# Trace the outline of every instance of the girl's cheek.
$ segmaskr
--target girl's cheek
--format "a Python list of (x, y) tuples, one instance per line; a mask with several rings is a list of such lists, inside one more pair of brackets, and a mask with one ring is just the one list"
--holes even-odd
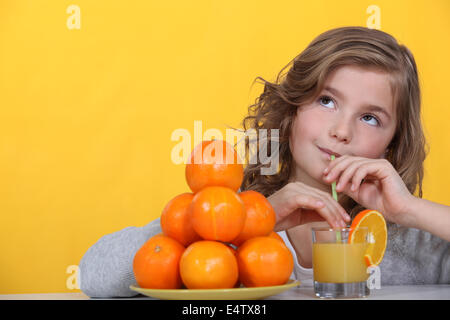
[[(375, 141), (372, 143), (367, 143), (362, 146), (358, 155), (357, 156), (365, 158), (374, 159), (378, 159), (383, 157), (385, 152), (385, 141), (381, 140), (382, 141)], [(369, 139), (365, 141), (370, 141), (370, 139)]]
[(364, 124), (359, 124), (362, 126), (356, 128), (351, 142), (353, 145), (352, 151), (355, 156), (372, 159), (378, 159), (383, 157), (385, 153), (386, 148), (390, 141), (391, 137), (385, 134), (376, 133), (372, 130), (368, 130)]

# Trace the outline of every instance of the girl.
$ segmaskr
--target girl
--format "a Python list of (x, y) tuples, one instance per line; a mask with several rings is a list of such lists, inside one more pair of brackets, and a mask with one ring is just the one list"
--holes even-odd
[[(249, 109), (249, 115), (243, 121), (244, 128), (266, 129), (279, 127), (279, 172), (271, 177), (258, 174), (262, 163), (246, 166), (242, 190), (254, 189), (267, 196), (277, 214), (277, 229), (287, 243), (296, 254), (297, 261), (296, 276), (303, 280), (312, 278), (311, 224), (302, 223), (325, 218), (332, 227), (341, 227), (364, 208), (379, 210), (388, 222), (388, 244), (381, 268), (382, 284), (397, 284), (450, 283), (450, 207), (422, 199), (423, 164), (425, 157), (425, 141), (420, 120), (420, 91), (416, 64), (410, 51), (391, 36), (381, 31), (359, 27), (345, 27), (328, 31), (319, 36), (294, 60), (283, 81), (279, 81), (284, 68), (280, 73), (275, 84), (260, 78), (265, 84), (264, 92)], [(337, 203), (330, 195), (330, 185), (334, 180), (340, 196)], [(335, 155), (337, 160), (330, 162), (331, 155)]]
[[(311, 250), (311, 226), (318, 223), (339, 227), (349, 223), (352, 216), (365, 208), (375, 209), (383, 213), (388, 221), (388, 245), (381, 266), (381, 285), (401, 284), (450, 283), (450, 208), (422, 199), (423, 162), (425, 158), (425, 142), (420, 121), (420, 92), (415, 61), (408, 49), (384, 32), (360, 27), (345, 27), (331, 30), (320, 35), (297, 57), (288, 66), (293, 64), (281, 82), (281, 71), (276, 83), (271, 83), (260, 78), (265, 84), (264, 92), (249, 109), (249, 115), (242, 121), (245, 129), (280, 129), (279, 146), (279, 171), (274, 175), (261, 175), (262, 163), (247, 165), (241, 190), (256, 190), (267, 196), (277, 214), (276, 229), (294, 254), (295, 262), (294, 276), (305, 286), (312, 277)], [(86, 252), (80, 263), (80, 288), (86, 294), (93, 297), (130, 296), (137, 294), (129, 289), (129, 285), (136, 284), (132, 268), (133, 256), (149, 237), (161, 232), (159, 218), (142, 227), (131, 227), (103, 237)], [(333, 180), (337, 182), (338, 202), (331, 198), (330, 191)], [(330, 161), (331, 154), (336, 156), (336, 161)]]

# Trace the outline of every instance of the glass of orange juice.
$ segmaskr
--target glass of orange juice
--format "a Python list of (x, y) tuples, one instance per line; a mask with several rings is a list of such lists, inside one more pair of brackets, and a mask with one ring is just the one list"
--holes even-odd
[(364, 297), (369, 295), (370, 291), (366, 284), (368, 278), (367, 267), (364, 257), (368, 243), (368, 232), (367, 228), (361, 227), (357, 231), (363, 233), (362, 241), (355, 243), (349, 243), (348, 238), (352, 231), (352, 228), (341, 228), (337, 229), (327, 228), (312, 228), (313, 248), (313, 260), (314, 290), (317, 297), (324, 298), (351, 298)]

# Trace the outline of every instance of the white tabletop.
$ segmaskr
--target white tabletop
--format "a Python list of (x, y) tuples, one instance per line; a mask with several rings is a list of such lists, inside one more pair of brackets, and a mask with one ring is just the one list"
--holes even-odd
[[(360, 298), (363, 300), (450, 300), (450, 285), (411, 285), (409, 286), (384, 286), (379, 289), (375, 289), (371, 290), (370, 295), (365, 298)], [(314, 295), (314, 291), (312, 287), (297, 287), (287, 291), (283, 292), (275, 296), (270, 297), (269, 299), (278, 300), (322, 300)]]
[[(384, 286), (380, 289), (373, 289), (368, 297), (362, 299), (367, 300), (450, 300), (450, 285), (417, 285), (415, 286)], [(0, 300), (85, 300), (90, 298), (81, 292), (75, 293), (53, 293), (31, 294), (16, 294), (0, 295)], [(320, 300), (314, 296), (313, 287), (302, 286), (293, 288), (277, 295), (266, 298), (273, 300)], [(137, 296), (128, 299), (151, 299), (151, 298), (143, 296)], [(125, 298), (119, 298), (122, 300)]]

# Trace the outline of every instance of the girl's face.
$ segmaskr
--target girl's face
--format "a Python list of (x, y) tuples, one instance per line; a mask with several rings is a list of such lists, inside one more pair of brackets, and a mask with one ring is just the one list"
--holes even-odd
[(325, 83), (324, 89), (315, 101), (298, 109), (292, 128), (290, 139), (290, 149), (294, 160), (295, 168), (291, 181), (300, 181), (309, 185), (329, 192), (329, 186), (322, 181), (323, 171), (328, 164), (333, 153), (337, 157), (344, 154), (368, 158), (382, 158), (395, 132), (396, 124), (396, 115), (388, 75), (380, 71), (353, 66), (343, 66), (331, 72)]

